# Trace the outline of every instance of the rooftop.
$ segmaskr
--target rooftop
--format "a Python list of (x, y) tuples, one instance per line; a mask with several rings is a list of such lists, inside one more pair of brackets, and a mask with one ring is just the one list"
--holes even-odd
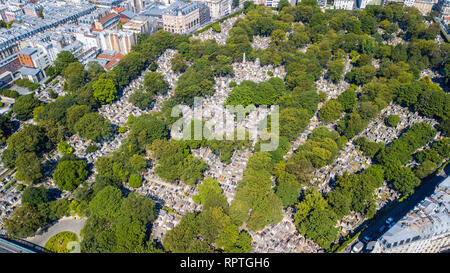
[(426, 237), (448, 232), (450, 225), (450, 175), (438, 186), (433, 194), (422, 201), (404, 217), (400, 220), (379, 239), (385, 246), (391, 246), (421, 239)]
[(18, 52), (18, 54), (25, 55), (29, 55), (29, 56), (36, 52), (37, 50), (31, 47), (26, 47), (22, 49)]
[(163, 13), (163, 14), (167, 14), (171, 15), (176, 16), (180, 14), (184, 15), (188, 14), (197, 9), (200, 5), (200, 3), (196, 2), (192, 2), (176, 1), (167, 8)]
[(19, 72), (23, 75), (33, 75), (31, 76), (36, 75), (41, 71), (39, 69), (27, 67), (25, 66), (21, 68), (20, 67)]

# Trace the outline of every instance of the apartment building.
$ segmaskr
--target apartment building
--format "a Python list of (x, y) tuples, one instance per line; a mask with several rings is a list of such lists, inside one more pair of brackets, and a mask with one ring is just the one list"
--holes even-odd
[(48, 55), (44, 52), (35, 48), (30, 47), (26, 47), (26, 48), (21, 49), (17, 54), (19, 61), (21, 65), (33, 68), (36, 68), (44, 70), (46, 68), (51, 65), (51, 61)]
[(162, 18), (163, 20), (163, 27), (165, 31), (181, 34), (186, 34), (191, 33), (198, 29), (205, 24), (211, 20), (210, 11), (209, 7), (205, 4), (200, 2), (191, 2), (177, 1), (172, 4), (166, 9), (163, 12)]
[(120, 20), (120, 15), (116, 13), (107, 13), (106, 15), (102, 16), (94, 21), (94, 28), (97, 30), (102, 30), (109, 29), (117, 25)]
[(225, 0), (196, 0), (199, 2), (205, 3), (208, 7), (210, 11), (210, 15), (213, 20), (216, 20), (226, 16), (226, 15), (230, 14), (231, 7), (230, 2), (231, 1)]
[(434, 6), (438, 3), (438, 0), (384, 0), (384, 4), (395, 2), (396, 3), (404, 4), (405, 6), (418, 8), (417, 9), (424, 15), (429, 15)]
[(145, 17), (141, 16), (138, 16), (134, 18), (125, 23), (122, 27), (123, 30), (126, 31), (134, 32), (136, 34), (150, 34), (154, 32), (155, 32), (153, 28), (153, 24), (150, 24), (150, 18)]
[(118, 52), (124, 55), (128, 54), (130, 51), (132, 46), (136, 44), (137, 42), (135, 33), (126, 31), (116, 31), (106, 30), (98, 33), (100, 46), (102, 50), (106, 50)]
[(450, 22), (450, 0), (439, 0), (436, 6), (439, 13), (439, 17), (444, 23), (445, 24), (449, 24)]
[(376, 243), (373, 252), (380, 253), (435, 253), (444, 251), (450, 249), (450, 177), (447, 177), (444, 181), (439, 184), (433, 194), (422, 201), (404, 217), (388, 230)]
[(334, 4), (333, 5), (334, 9), (341, 9), (348, 10), (352, 10), (356, 8), (356, 1), (354, 0), (334, 0)]
[(23, 10), (25, 14), (25, 15), (37, 17), (39, 16), (39, 11), (43, 9), (43, 6), (38, 4), (28, 4), (24, 6)]
[(357, 0), (356, 3), (357, 3), (357, 7), (360, 9), (366, 9), (364, 8), (368, 5), (380, 5), (384, 2), (381, 0)]
[(144, 6), (144, 0), (129, 0), (128, 5), (128, 9), (130, 10), (136, 14), (138, 14), (143, 10)]

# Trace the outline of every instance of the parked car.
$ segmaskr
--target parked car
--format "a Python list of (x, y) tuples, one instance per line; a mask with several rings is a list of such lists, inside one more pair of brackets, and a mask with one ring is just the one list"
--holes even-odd
[(386, 220), (386, 224), (388, 224), (388, 225), (393, 222), (393, 218), (391, 217), (390, 217)]
[(370, 241), (372, 238), (372, 234), (371, 234), (364, 236), (365, 237), (361, 240), (366, 243)]
[(383, 232), (385, 230), (386, 226), (387, 225), (382, 225), (378, 230), (379, 232)]
[(358, 253), (363, 249), (364, 245), (365, 244), (361, 242), (357, 242), (359, 243), (356, 243), (353, 247), (351, 251), (351, 253)]

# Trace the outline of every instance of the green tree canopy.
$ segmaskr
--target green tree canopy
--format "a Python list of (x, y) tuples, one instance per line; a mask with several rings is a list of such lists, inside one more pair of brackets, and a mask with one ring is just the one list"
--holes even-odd
[(53, 174), (53, 178), (60, 189), (65, 190), (72, 191), (87, 178), (88, 172), (86, 168), (86, 162), (79, 160), (67, 160), (59, 162), (56, 169)]
[(94, 98), (100, 103), (103, 104), (107, 104), (113, 102), (117, 97), (117, 90), (115, 85), (113, 81), (109, 79), (99, 79), (93, 83), (92, 86)]

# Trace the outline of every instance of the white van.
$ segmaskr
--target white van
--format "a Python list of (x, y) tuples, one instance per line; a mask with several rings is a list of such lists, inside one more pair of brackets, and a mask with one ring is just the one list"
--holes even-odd
[(352, 249), (351, 253), (358, 253), (363, 249), (364, 245), (362, 242), (359, 242), (355, 244)]

